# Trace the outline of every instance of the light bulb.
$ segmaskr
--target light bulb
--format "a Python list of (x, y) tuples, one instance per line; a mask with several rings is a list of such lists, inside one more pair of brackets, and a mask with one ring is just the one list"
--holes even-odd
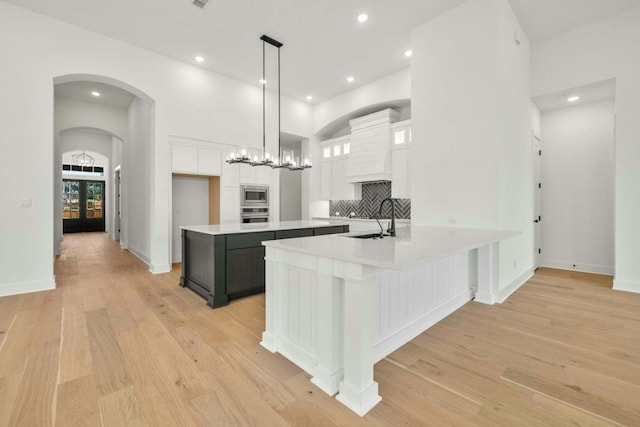
[(266, 159), (270, 159), (271, 155), (270, 157), (270, 153), (265, 153), (265, 157)]
[(241, 149), (240, 153), (242, 157), (246, 156), (247, 152), (245, 149)]
[(292, 161), (291, 160), (291, 156), (287, 155), (289, 156), (286, 156), (285, 160), (288, 162)]
[(308, 158), (305, 158), (304, 161), (304, 165), (309, 165), (309, 163), (310, 163)]

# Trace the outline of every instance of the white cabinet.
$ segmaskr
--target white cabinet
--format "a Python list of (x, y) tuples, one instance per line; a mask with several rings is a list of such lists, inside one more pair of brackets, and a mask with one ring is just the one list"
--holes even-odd
[(392, 152), (392, 198), (411, 198), (411, 174), (410, 155), (411, 149), (407, 146), (399, 149), (394, 149)]
[(220, 181), (220, 186), (236, 186), (236, 187), (240, 185), (240, 164), (229, 164), (225, 162), (227, 161), (222, 161)]
[(321, 198), (324, 200), (356, 200), (361, 198), (361, 184), (352, 184), (346, 182), (347, 165), (348, 157), (350, 150), (350, 136), (345, 136), (323, 142), (321, 151), (322, 155), (321, 168)]
[(321, 162), (321, 188), (320, 188), (322, 200), (328, 200), (332, 199), (332, 164), (331, 160)]
[(235, 166), (239, 168), (240, 174), (240, 184), (255, 184), (255, 168), (250, 165), (246, 164), (235, 164)]
[(271, 185), (271, 181), (272, 169), (266, 166), (253, 166), (245, 164), (237, 164), (236, 167), (239, 168), (240, 174), (240, 184), (248, 184)]
[(240, 189), (236, 186), (232, 187), (221, 187), (220, 192), (220, 222), (240, 222)]
[(198, 148), (198, 173), (202, 175), (215, 176), (221, 175), (221, 155), (220, 151), (214, 150), (204, 149)]
[(171, 169), (173, 173), (196, 174), (200, 175), (215, 176), (221, 175), (221, 152), (217, 150), (201, 148), (193, 146), (172, 145), (171, 150)]
[(198, 149), (195, 147), (173, 145), (171, 153), (172, 165), (171, 163), (172, 172), (177, 173), (196, 174), (198, 171)]

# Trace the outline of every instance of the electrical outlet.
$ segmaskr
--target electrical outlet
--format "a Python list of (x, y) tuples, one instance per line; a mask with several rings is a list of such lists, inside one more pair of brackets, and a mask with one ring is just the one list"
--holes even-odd
[(31, 208), (32, 206), (32, 200), (30, 199), (22, 199), (24, 200), (20, 200), (18, 204), (18, 208)]
[(448, 224), (453, 225), (457, 224), (457, 220), (454, 218), (449, 218), (448, 223)]
[(513, 267), (514, 269), (517, 268), (517, 259), (514, 259), (513, 262)]

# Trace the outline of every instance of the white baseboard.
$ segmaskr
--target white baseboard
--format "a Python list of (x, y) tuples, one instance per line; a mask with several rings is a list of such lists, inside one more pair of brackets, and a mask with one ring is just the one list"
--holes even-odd
[(26, 282), (4, 284), (0, 284), (0, 297), (14, 295), (29, 293), (56, 289), (55, 276), (48, 279)]
[(374, 345), (374, 361), (379, 361), (432, 326), (463, 306), (472, 299), (471, 289), (466, 291), (447, 301), (412, 323), (407, 325), (402, 329)]
[(636, 281), (631, 281), (618, 279), (614, 279), (613, 284), (613, 289), (619, 291), (624, 291), (629, 292), (640, 293), (640, 282)]
[(541, 267), (546, 267), (558, 269), (605, 275), (613, 275), (614, 271), (613, 267), (599, 265), (574, 263), (569, 261), (553, 260), (547, 259), (543, 259), (541, 263)]
[(498, 291), (498, 303), (502, 303), (512, 294), (530, 279), (533, 275), (533, 269), (529, 269), (520, 276), (513, 281), (506, 287)]
[(154, 274), (158, 274), (167, 273), (171, 271), (171, 265), (169, 264), (155, 264), (151, 263), (150, 265), (149, 263), (149, 271)]
[(150, 259), (141, 253), (140, 251), (133, 247), (130, 246), (126, 248), (126, 249), (146, 264), (150, 266)]

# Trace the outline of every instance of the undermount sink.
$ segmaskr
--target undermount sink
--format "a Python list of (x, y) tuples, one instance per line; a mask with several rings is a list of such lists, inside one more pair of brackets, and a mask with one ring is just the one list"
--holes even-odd
[(361, 239), (376, 239), (378, 238), (390, 236), (389, 234), (383, 234), (381, 237), (380, 233), (371, 233), (371, 234), (351, 235), (345, 235), (341, 237), (343, 237)]

